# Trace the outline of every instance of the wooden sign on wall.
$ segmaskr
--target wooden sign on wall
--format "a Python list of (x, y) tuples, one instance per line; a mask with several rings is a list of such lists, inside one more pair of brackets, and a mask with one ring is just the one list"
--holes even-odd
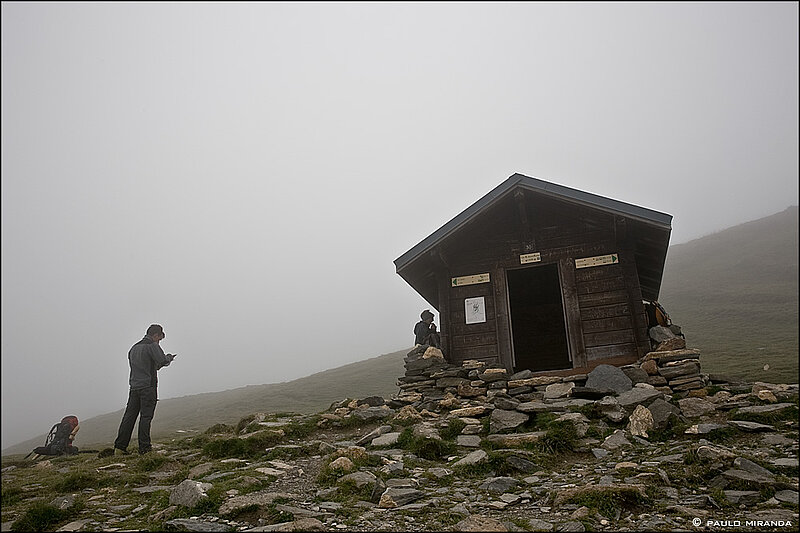
[(464, 276), (451, 278), (451, 287), (470, 285), (485, 283), (490, 281), (489, 273), (485, 273), (483, 274), (474, 275), (468, 276)]
[(541, 254), (538, 252), (534, 253), (524, 254), (520, 255), (520, 263), (525, 264), (535, 262), (541, 262)]
[(618, 254), (607, 254), (609, 255), (604, 255), (585, 258), (577, 259), (575, 261), (575, 265), (576, 269), (613, 264), (619, 263)]

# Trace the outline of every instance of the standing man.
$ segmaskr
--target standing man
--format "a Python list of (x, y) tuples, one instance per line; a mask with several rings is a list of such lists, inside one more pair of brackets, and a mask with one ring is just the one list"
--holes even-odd
[(118, 435), (114, 443), (115, 454), (120, 455), (129, 453), (127, 449), (137, 417), (139, 417), (138, 434), (138, 445), (140, 454), (145, 454), (151, 450), (150, 429), (157, 401), (157, 372), (161, 367), (168, 366), (177, 355), (165, 354), (159, 345), (160, 341), (166, 337), (161, 325), (154, 324), (149, 326), (143, 339), (132, 346), (128, 354), (130, 369), (130, 376), (129, 380), (130, 388), (126, 409), (119, 427)]

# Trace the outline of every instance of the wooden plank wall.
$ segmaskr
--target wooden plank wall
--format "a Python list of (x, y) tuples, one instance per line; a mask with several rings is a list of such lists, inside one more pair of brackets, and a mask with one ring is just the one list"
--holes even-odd
[[(499, 358), (497, 339), (497, 313), (493, 291), (494, 279), (488, 283), (484, 283), (451, 288), (449, 294), (449, 345), (451, 350), (453, 363), (458, 364), (465, 360), (472, 359), (489, 362), (496, 362)], [(466, 324), (464, 299), (484, 296), (486, 311), (486, 322), (477, 324)]]
[(630, 287), (631, 281), (626, 278), (623, 268), (618, 264), (576, 269), (575, 276), (587, 363), (605, 358), (638, 356), (637, 340), (634, 334), (633, 316), (630, 301)]

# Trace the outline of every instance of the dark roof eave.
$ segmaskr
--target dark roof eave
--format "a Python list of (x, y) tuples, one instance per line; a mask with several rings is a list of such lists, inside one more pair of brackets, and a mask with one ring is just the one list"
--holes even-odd
[(465, 224), (480, 212), (492, 204), (514, 187), (519, 185), (526, 189), (558, 199), (572, 202), (609, 212), (642, 222), (671, 232), (671, 215), (571, 188), (522, 175), (517, 173), (510, 177), (397, 259), (394, 262), (398, 273), (405, 267), (440, 241)]

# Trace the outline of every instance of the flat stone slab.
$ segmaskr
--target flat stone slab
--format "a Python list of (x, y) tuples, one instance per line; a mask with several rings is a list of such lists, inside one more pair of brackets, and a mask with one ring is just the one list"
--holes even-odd
[(686, 398), (684, 399), (678, 400), (679, 407), (684, 416), (691, 418), (703, 416), (712, 413), (716, 410), (716, 405), (713, 403), (703, 398)]
[(631, 414), (634, 411), (637, 405), (647, 403), (656, 399), (663, 399), (664, 395), (658, 390), (639, 387), (635, 387), (625, 392), (624, 392), (617, 397), (618, 404)]
[(377, 437), (372, 440), (372, 446), (388, 446), (396, 444), (399, 440), (400, 432), (388, 432)]
[(760, 491), (741, 491), (727, 490), (723, 491), (726, 499), (729, 503), (736, 505), (742, 504), (748, 506), (757, 504), (760, 500)]
[(529, 386), (533, 387), (543, 385), (548, 385), (554, 383), (561, 382), (563, 378), (554, 376), (542, 376), (538, 377), (533, 377), (525, 379), (508, 380), (508, 387), (511, 388)]
[(222, 532), (229, 531), (231, 527), (227, 524), (218, 522), (213, 522), (190, 518), (186, 519), (173, 519), (164, 523), (180, 530), (184, 529), (189, 531), (204, 532)]
[(768, 432), (775, 431), (774, 426), (759, 423), (750, 421), (732, 420), (727, 422), (732, 426), (736, 427), (741, 430), (747, 432)]
[(525, 413), (516, 411), (497, 409), (495, 409), (490, 416), (490, 433), (498, 433), (513, 429), (525, 423), (529, 420), (529, 415)]
[(729, 425), (725, 424), (711, 423), (703, 423), (701, 424), (696, 424), (692, 426), (685, 430), (684, 434), (699, 434), (703, 435), (708, 434), (714, 431), (726, 428)]
[(484, 490), (493, 493), (501, 494), (509, 491), (517, 486), (518, 482), (515, 478), (509, 477), (492, 477), (494, 478), (489, 478), (479, 485), (479, 490)]
[(774, 474), (768, 470), (754, 462), (742, 457), (737, 457), (733, 462), (734, 468), (747, 471), (755, 474), (764, 476), (765, 477), (774, 478)]
[(544, 431), (538, 431), (538, 432), (497, 435), (488, 435), (486, 438), (487, 441), (494, 444), (506, 447), (513, 447), (523, 445), (523, 444), (536, 442), (547, 433)]
[(389, 487), (381, 496), (379, 506), (380, 508), (392, 508), (402, 506), (417, 500), (425, 496), (425, 492), (411, 488), (393, 488)]
[(754, 485), (760, 487), (769, 486), (774, 483), (774, 478), (770, 477), (764, 476), (743, 470), (735, 469), (730, 469), (722, 473), (722, 475), (727, 481), (739, 482), (748, 485)]
[(490, 409), (484, 406), (479, 406), (475, 407), (469, 407), (465, 408), (457, 409), (450, 411), (450, 416), (457, 417), (478, 417), (483, 416), (490, 413)]
[(453, 467), (475, 465), (484, 462), (488, 459), (488, 454), (483, 450), (477, 450), (472, 452), (452, 465)]
[(272, 503), (277, 499), (291, 500), (297, 497), (293, 494), (289, 493), (274, 492), (260, 491), (227, 499), (220, 507), (219, 512), (220, 515), (228, 514), (236, 510), (244, 508), (253, 505), (266, 506)]
[(794, 407), (794, 404), (790, 403), (776, 403), (778, 404), (764, 405), (760, 405), (745, 407), (739, 409), (738, 413), (755, 414), (761, 414), (768, 413), (781, 410), (790, 407)]
[(789, 503), (794, 505), (798, 505), (798, 491), (790, 490), (782, 490), (777, 492), (776, 492), (774, 497), (781, 502)]
[(476, 435), (462, 435), (457, 436), (456, 440), (456, 444), (459, 446), (476, 448), (480, 447), (481, 440), (480, 436)]

